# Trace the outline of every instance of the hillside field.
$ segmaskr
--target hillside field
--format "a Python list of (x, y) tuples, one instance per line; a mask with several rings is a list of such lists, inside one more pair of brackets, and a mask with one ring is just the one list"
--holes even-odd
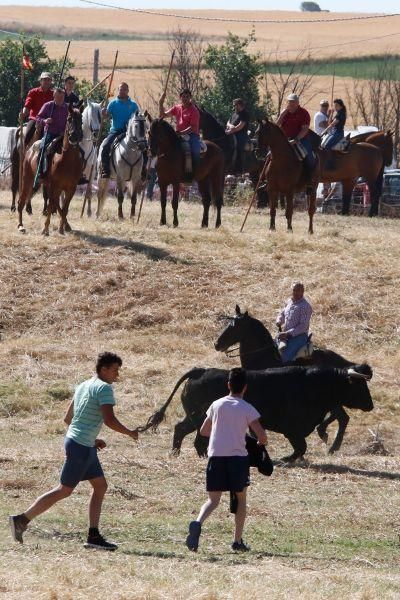
[[(224, 207), (222, 229), (200, 230), (201, 210), (198, 204), (180, 203), (180, 228), (159, 227), (159, 203), (145, 202), (140, 224), (116, 219), (116, 202), (110, 198), (100, 221), (79, 218), (81, 199), (74, 199), (69, 221), (75, 233), (62, 238), (53, 228), (49, 238), (41, 237), (41, 200), (34, 198), (34, 216), (25, 216), (26, 235), (18, 234), (16, 216), (9, 212), (9, 193), (0, 192), (0, 269), (2, 286), (0, 312), (0, 596), (8, 600), (108, 598), (122, 600), (226, 600), (234, 598), (394, 600), (400, 596), (400, 526), (398, 510), (400, 498), (400, 362), (398, 292), (400, 284), (400, 253), (398, 220), (316, 214), (314, 236), (308, 236), (306, 214), (295, 212), (293, 234), (286, 233), (283, 212), (277, 214), (277, 232), (268, 232), (266, 211), (253, 211), (243, 234), (239, 234), (245, 206)], [(245, 557), (230, 552), (232, 522), (226, 497), (205, 526), (198, 554), (188, 553), (184, 544), (188, 524), (204, 499), (204, 460), (196, 457), (192, 435), (185, 439), (180, 457), (169, 456), (174, 426), (184, 413), (177, 395), (158, 434), (144, 433), (137, 444), (104, 428), (102, 435), (109, 445), (101, 457), (109, 483), (102, 524), (102, 531), (121, 546), (112, 556), (83, 549), (89, 488), (84, 482), (72, 496), (32, 523), (22, 547), (12, 542), (6, 516), (24, 510), (36, 496), (57, 483), (63, 456), (64, 414), (75, 384), (90, 376), (97, 353), (106, 349), (120, 353), (124, 361), (120, 381), (115, 385), (118, 415), (126, 425), (142, 425), (150, 414), (166, 400), (179, 376), (193, 366), (231, 367), (237, 363), (216, 352), (213, 344), (223, 327), (216, 317), (234, 312), (235, 303), (260, 318), (273, 333), (276, 313), (289, 294), (292, 280), (301, 278), (314, 308), (312, 327), (315, 343), (328, 346), (350, 359), (367, 360), (375, 370), (370, 386), (376, 408), (371, 412), (350, 411), (350, 422), (341, 451), (332, 457), (316, 434), (309, 435), (306, 460), (292, 467), (277, 466), (270, 479), (253, 472), (245, 539), (253, 548)], [(290, 449), (282, 435), (269, 434), (269, 453), (276, 460)], [(369, 453), (369, 445), (378, 427), (387, 455)], [(328, 428), (331, 441), (335, 433), (335, 423)]]

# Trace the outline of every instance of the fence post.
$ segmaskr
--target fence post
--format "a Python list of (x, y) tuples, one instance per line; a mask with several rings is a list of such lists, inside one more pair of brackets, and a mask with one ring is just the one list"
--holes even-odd
[(93, 72), (93, 85), (97, 84), (99, 80), (99, 49), (95, 49), (94, 52)]

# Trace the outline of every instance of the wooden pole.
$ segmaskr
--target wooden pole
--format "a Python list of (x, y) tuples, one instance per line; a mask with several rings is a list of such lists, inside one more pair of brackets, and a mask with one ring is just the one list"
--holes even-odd
[(173, 50), (171, 57), (171, 58), (168, 71), (163, 93), (166, 94), (171, 72), (174, 59), (175, 55), (175, 50)]
[(21, 70), (20, 93), (20, 106), (21, 108), (19, 117), (20, 135), (20, 141), (19, 164), (19, 198), (21, 198), (22, 183), (23, 177), (23, 165), (25, 150), (24, 137), (23, 124), (24, 120), (23, 111), (24, 89), (24, 61), (25, 51), (24, 44), (22, 44), (22, 53)]
[(99, 80), (98, 75), (99, 77), (99, 50), (97, 47), (94, 51), (93, 73), (93, 83), (94, 87), (98, 82)]
[[(94, 171), (95, 164), (97, 160), (98, 151), (101, 143), (101, 134), (103, 123), (103, 115), (101, 115), (100, 130), (98, 140), (96, 144), (96, 150), (94, 160), (90, 171), (88, 183), (86, 187), (85, 194), (80, 217), (82, 218), (84, 214), (86, 203), (91, 193), (92, 182)], [(113, 81), (118, 57), (118, 51), (117, 49), (115, 56), (113, 67), (111, 72), (109, 76), (110, 78), (106, 97), (101, 104), (103, 107), (104, 103), (106, 105), (111, 94), (112, 90)]]
[(266, 158), (262, 169), (255, 189), (250, 203), (245, 216), (244, 220), (240, 229), (240, 233), (242, 233), (249, 214), (255, 200), (260, 184), (264, 177), (267, 166), (269, 163), (270, 158), (269, 153)]
[(335, 74), (336, 64), (334, 64), (332, 80), (331, 91), (331, 98), (330, 113), (328, 121), (328, 126), (333, 120), (333, 108), (334, 94), (335, 78)]

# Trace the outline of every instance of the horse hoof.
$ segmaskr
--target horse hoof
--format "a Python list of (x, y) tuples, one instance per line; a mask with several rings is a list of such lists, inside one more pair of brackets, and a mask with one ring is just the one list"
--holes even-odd
[(180, 448), (174, 448), (170, 451), (170, 455), (174, 457), (178, 457), (180, 453)]
[(33, 214), (32, 207), (27, 205), (26, 210), (27, 214), (31, 215)]
[(26, 234), (26, 230), (24, 226), (20, 225), (19, 224), (18, 229), (19, 232), (24, 234), (25, 232)]
[(72, 229), (70, 225), (68, 223), (65, 227), (65, 232), (67, 233), (71, 233), (72, 231)]
[(42, 235), (48, 237), (49, 235), (49, 231), (45, 229), (42, 231)]
[(88, 209), (87, 213), (87, 217), (89, 217), (89, 219), (92, 215), (92, 211), (89, 211)]
[(16, 207), (15, 206), (11, 206), (11, 212), (14, 212), (12, 213), (16, 212)]

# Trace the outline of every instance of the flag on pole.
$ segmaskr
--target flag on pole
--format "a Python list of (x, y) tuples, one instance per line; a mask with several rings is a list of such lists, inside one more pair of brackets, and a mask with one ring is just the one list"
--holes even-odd
[(33, 67), (30, 60), (29, 55), (24, 53), (23, 56), (23, 68), (27, 70), (32, 70), (33, 68)]

